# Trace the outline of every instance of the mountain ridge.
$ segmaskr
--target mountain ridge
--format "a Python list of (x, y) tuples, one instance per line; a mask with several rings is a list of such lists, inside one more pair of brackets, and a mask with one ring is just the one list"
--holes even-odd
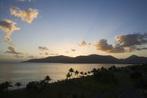
[(62, 55), (56, 56), (51, 56), (43, 58), (37, 59), (31, 59), (23, 62), (29, 62), (44, 63), (106, 63), (115, 64), (113, 63), (118, 64), (147, 64), (147, 57), (142, 57), (134, 55), (132, 55), (127, 58), (123, 59), (119, 59), (114, 57), (110, 55), (100, 55), (93, 54), (85, 56), (80, 55), (82, 56), (71, 57)]

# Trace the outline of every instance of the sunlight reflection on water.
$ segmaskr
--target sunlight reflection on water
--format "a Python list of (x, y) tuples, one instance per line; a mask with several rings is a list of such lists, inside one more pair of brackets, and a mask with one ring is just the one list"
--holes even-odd
[(52, 79), (52, 81), (62, 80), (66, 78), (66, 75), (69, 69), (72, 68), (75, 70), (81, 71), (85, 72), (90, 71), (94, 68), (101, 68), (103, 66), (107, 68), (113, 65), (120, 67), (121, 66), (128, 66), (125, 64), (126, 65), (122, 64), (69, 64), (53, 63), (17, 63), (13, 64), (0, 64), (0, 82), (9, 81), (16, 82), (20, 82), (24, 84), (25, 84), (30, 81), (37, 80), (45, 79), (43, 78), (47, 75), (49, 75)]

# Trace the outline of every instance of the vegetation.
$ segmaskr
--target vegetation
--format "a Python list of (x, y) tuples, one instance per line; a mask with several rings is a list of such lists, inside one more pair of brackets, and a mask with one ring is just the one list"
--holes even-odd
[(12, 86), (10, 82), (5, 82), (0, 84), (0, 98), (132, 98), (147, 98), (147, 66), (145, 65), (132, 65), (134, 66), (122, 67), (118, 68), (114, 66), (111, 67), (107, 69), (103, 67), (99, 69), (95, 69), (95, 67), (92, 71), (86, 72), (81, 72), (72, 68), (70, 68), (65, 80), (52, 83), (50, 82), (51, 80), (50, 76), (46, 76), (43, 80), (39, 81), (33, 81), (28, 83), (25, 88), (19, 88), (22, 85), (19, 82), (15, 84), (19, 89), (13, 90), (8, 90), (8, 88)]
[(22, 85), (21, 84), (20, 82), (16, 82), (15, 86), (17, 86), (18, 88)]

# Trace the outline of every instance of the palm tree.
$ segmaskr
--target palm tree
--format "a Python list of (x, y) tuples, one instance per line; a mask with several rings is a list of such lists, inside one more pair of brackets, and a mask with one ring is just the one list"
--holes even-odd
[(44, 82), (49, 83), (51, 80), (50, 76), (47, 75), (44, 80)]
[(83, 76), (85, 74), (82, 72), (80, 72), (81, 76)]
[(75, 76), (78, 76), (79, 72), (77, 69), (75, 72)]
[(88, 72), (89, 76), (91, 73), (89, 70)]
[(68, 79), (71, 77), (71, 73), (68, 72), (66, 76), (67, 80)]
[(8, 90), (9, 87), (12, 87), (12, 83), (7, 81), (5, 82), (0, 84), (0, 91)]
[(86, 77), (87, 73), (87, 72), (85, 72), (84, 74)]
[(71, 68), (70, 67), (69, 72), (71, 75), (72, 77), (72, 73), (75, 71), (73, 70), (75, 69)]
[(101, 71), (107, 71), (107, 69), (102, 66), (101, 69)]
[(94, 76), (96, 74), (97, 70), (96, 68), (92, 68), (94, 69), (91, 71), (93, 74)]
[(74, 70), (75, 69), (71, 68), (70, 67), (69, 72), (73, 73), (71, 72), (74, 72)]
[(18, 88), (22, 85), (21, 84), (20, 82), (16, 82), (15, 86), (17, 86)]

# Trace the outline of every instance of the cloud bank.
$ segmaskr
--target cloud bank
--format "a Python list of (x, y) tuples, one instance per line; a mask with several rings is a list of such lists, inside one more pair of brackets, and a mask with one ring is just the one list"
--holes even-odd
[[(136, 50), (138, 51), (142, 50), (146, 50), (147, 48), (143, 45), (147, 44), (147, 33), (142, 34), (140, 33), (135, 33), (135, 34), (119, 35), (115, 37), (115, 42), (117, 43), (113, 46), (112, 44), (108, 44), (107, 40), (106, 39), (102, 39), (95, 44), (97, 45), (95, 45), (97, 50), (99, 50), (111, 53), (116, 53), (131, 52)], [(143, 46), (145, 47), (140, 47)]]
[(37, 9), (35, 9), (29, 8), (25, 10), (21, 10), (21, 9), (17, 7), (13, 7), (11, 8), (10, 9), (10, 13), (11, 15), (19, 18), (23, 21), (27, 22), (28, 23), (32, 23), (34, 19), (38, 17), (39, 13)]
[(43, 46), (39, 46), (38, 49), (41, 51), (48, 51), (49, 49), (47, 47)]
[(110, 44), (108, 44), (106, 39), (101, 39), (96, 45), (97, 50), (101, 50), (107, 52), (118, 53), (125, 52), (124, 48), (118, 45), (114, 46), (113, 46)]
[(11, 40), (11, 36), (14, 31), (20, 30), (20, 28), (15, 25), (17, 24), (13, 21), (9, 19), (5, 19), (5, 20), (0, 21), (0, 30), (1, 30), (5, 33), (4, 36), (5, 41), (10, 42)]
[(138, 45), (142, 45), (147, 43), (147, 33), (141, 34), (138, 33), (134, 34), (122, 35), (116, 36), (115, 40), (116, 38), (116, 42), (122, 46), (127, 47)]
[(4, 53), (7, 53), (13, 55), (17, 58), (23, 57), (23, 54), (21, 52), (17, 52), (15, 48), (10, 46), (9, 46), (7, 51)]

